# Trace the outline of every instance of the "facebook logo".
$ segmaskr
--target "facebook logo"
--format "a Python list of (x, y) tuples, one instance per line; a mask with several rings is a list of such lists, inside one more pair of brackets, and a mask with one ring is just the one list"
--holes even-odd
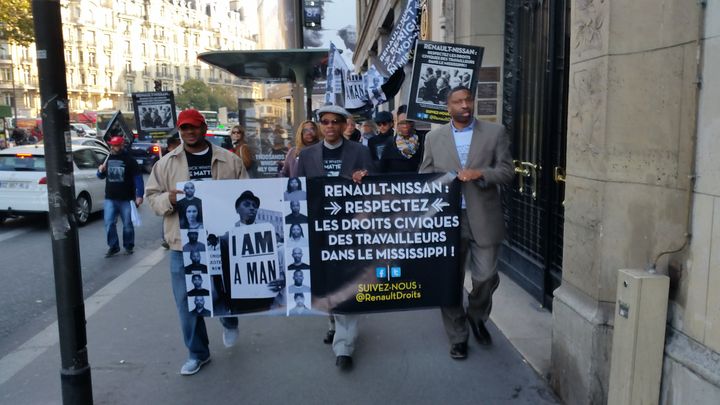
[(391, 267), (390, 271), (391, 273), (391, 277), (393, 278), (397, 278), (401, 277), (401, 267)]
[(384, 267), (376, 267), (376, 278), (381, 279), (387, 278), (387, 269)]

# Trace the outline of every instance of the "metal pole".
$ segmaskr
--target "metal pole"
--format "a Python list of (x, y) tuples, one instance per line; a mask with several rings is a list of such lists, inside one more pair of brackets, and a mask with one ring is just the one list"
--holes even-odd
[(63, 404), (92, 404), (91, 370), (88, 361), (86, 328), (77, 225), (74, 215), (75, 210), (73, 169), (70, 151), (65, 141), (69, 133), (69, 117), (60, 6), (59, 0), (32, 0), (32, 7), (36, 39), (37, 59), (42, 107), (42, 123), (45, 136), (44, 146), (45, 150), (49, 207), (49, 225), (52, 244), (61, 362), (61, 381)]

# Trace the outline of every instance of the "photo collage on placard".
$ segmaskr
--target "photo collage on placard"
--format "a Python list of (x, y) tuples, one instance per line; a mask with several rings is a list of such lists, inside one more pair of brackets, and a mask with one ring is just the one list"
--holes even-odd
[(203, 316), (212, 316), (213, 305), (210, 293), (210, 275), (208, 269), (209, 256), (214, 250), (217, 243), (208, 246), (207, 234), (203, 226), (202, 205), (202, 200), (194, 195), (195, 188), (193, 182), (186, 182), (183, 187), (183, 198), (177, 201), (176, 208), (178, 213), (181, 237), (183, 242), (182, 250), (185, 273), (188, 307), (188, 311), (193, 314)]
[(308, 238), (308, 209), (304, 178), (291, 177), (287, 181), (287, 186), (284, 194), (285, 230), (284, 234), (285, 244), (286, 281), (287, 315), (306, 315), (311, 313), (311, 281), (309, 260), (310, 256)]

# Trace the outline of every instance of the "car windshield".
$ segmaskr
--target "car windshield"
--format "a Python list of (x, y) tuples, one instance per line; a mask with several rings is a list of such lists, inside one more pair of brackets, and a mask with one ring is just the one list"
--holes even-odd
[(0, 155), (0, 171), (37, 171), (44, 172), (46, 169), (45, 160), (44, 156), (39, 156), (28, 154), (18, 154), (14, 155)]
[(206, 139), (211, 142), (217, 146), (228, 149), (232, 147), (232, 142), (229, 136), (217, 135), (208, 135), (207, 134)]

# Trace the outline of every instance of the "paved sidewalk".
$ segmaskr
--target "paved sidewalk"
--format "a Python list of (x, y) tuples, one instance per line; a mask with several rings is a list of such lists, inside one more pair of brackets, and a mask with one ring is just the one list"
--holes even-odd
[[(293, 318), (243, 317), (240, 321), (241, 332), (237, 345), (230, 349), (223, 348), (219, 321), (208, 319), (212, 360), (197, 376), (179, 376), (179, 370), (186, 357), (186, 350), (182, 342), (169, 284), (168, 258), (164, 258), (145, 273), (135, 271), (137, 280), (129, 276), (117, 293), (107, 297), (107, 304), (96, 309), (88, 317), (88, 346), (92, 371), (95, 404), (199, 404), (241, 403), (246, 404), (373, 404), (377, 403), (450, 404), (551, 404), (558, 403), (545, 381), (538, 376), (494, 325), (488, 326), (496, 343), (489, 349), (481, 348), (471, 337), (469, 358), (464, 361), (450, 360), (448, 343), (442, 327), (439, 310), (427, 310), (362, 316), (354, 371), (344, 374), (335, 369), (333, 350), (322, 342), (326, 325), (326, 317)], [(59, 368), (59, 348), (56, 342), (0, 385), (0, 404), (61, 404)], [(94, 296), (86, 301), (87, 305), (104, 298)]]

